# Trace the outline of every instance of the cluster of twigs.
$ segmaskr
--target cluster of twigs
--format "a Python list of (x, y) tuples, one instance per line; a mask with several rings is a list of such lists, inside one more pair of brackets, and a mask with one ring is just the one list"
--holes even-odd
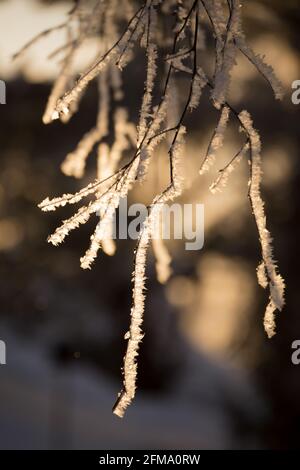
[[(81, 98), (90, 82), (97, 78), (99, 86), (99, 109), (96, 125), (80, 141), (76, 149), (68, 155), (62, 165), (62, 172), (80, 179), (84, 173), (86, 159), (97, 144), (98, 150), (98, 172), (96, 180), (77, 193), (44, 200), (39, 207), (44, 211), (51, 211), (67, 204), (74, 204), (91, 195), (93, 199), (62, 224), (48, 239), (55, 245), (61, 243), (71, 230), (86, 222), (93, 214), (100, 215), (90, 246), (81, 260), (82, 268), (90, 268), (100, 248), (110, 255), (114, 253), (115, 247), (112, 237), (112, 221), (121, 198), (127, 195), (133, 184), (147, 176), (149, 162), (154, 158), (157, 146), (164, 140), (168, 143), (170, 183), (152, 202), (149, 213), (141, 229), (135, 253), (135, 266), (133, 276), (133, 299), (130, 328), (124, 337), (128, 340), (123, 369), (123, 388), (114, 407), (114, 413), (121, 417), (134, 397), (136, 386), (138, 348), (143, 337), (142, 328), (144, 305), (145, 268), (148, 244), (152, 241), (157, 261), (159, 279), (165, 283), (170, 273), (170, 258), (162, 240), (151, 240), (153, 223), (160, 218), (162, 204), (172, 200), (182, 192), (179, 164), (183, 149), (187, 115), (198, 108), (203, 89), (209, 87), (212, 105), (221, 113), (204, 157), (199, 167), (200, 174), (207, 172), (214, 163), (217, 150), (222, 146), (224, 133), (231, 117), (236, 120), (246, 138), (240, 149), (220, 172), (210, 188), (212, 192), (220, 191), (239, 161), (248, 156), (250, 164), (249, 196), (261, 243), (262, 261), (258, 269), (258, 281), (264, 288), (269, 287), (269, 301), (265, 316), (265, 329), (270, 337), (275, 331), (274, 311), (283, 309), (284, 284), (272, 256), (271, 237), (267, 230), (263, 203), (260, 193), (261, 170), (260, 139), (253, 126), (251, 117), (247, 111), (237, 112), (228, 101), (231, 73), (240, 52), (257, 68), (272, 88), (277, 99), (282, 97), (282, 89), (270, 66), (249, 47), (241, 27), (241, 0), (147, 0), (143, 3), (127, 0), (109, 0), (87, 1), (79, 0), (70, 13), (66, 22), (46, 31), (28, 43), (17, 55), (21, 54), (37, 40), (60, 29), (66, 30), (66, 43), (50, 55), (54, 57), (62, 55), (62, 68), (50, 95), (43, 119), (46, 124), (57, 118), (66, 123), (78, 109)], [(123, 97), (121, 70), (135, 59), (138, 49), (143, 49), (146, 59), (145, 83), (138, 124), (129, 123), (127, 110), (121, 105)], [(96, 39), (99, 46), (99, 54), (94, 62), (77, 80), (73, 68), (74, 60), (83, 43), (90, 39)], [(167, 113), (176, 100), (176, 83), (178, 76), (186, 78), (186, 95), (184, 104), (172, 121)], [(206, 34), (212, 34), (214, 41), (214, 69), (211, 77), (201, 66), (200, 59), (206, 49)], [(105, 138), (110, 132), (110, 110), (114, 109), (113, 145), (109, 147)], [(175, 19), (172, 29), (162, 27), (171, 13)], [(126, 164), (122, 164), (124, 151), (132, 149), (132, 157)], [(111, 98), (115, 101), (112, 108)]]

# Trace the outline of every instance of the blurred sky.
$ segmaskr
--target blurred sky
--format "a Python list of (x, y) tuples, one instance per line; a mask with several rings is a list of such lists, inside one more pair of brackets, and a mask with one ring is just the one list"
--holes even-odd
[[(21, 73), (28, 82), (41, 82), (55, 79), (59, 70), (59, 64), (54, 60), (48, 60), (48, 55), (55, 49), (63, 44), (65, 39), (65, 32), (58, 30), (39, 41), (31, 48), (20, 59), (13, 61), (12, 56), (36, 35), (45, 30), (61, 23), (67, 18), (67, 14), (70, 10), (72, 6), (72, 2), (64, 1), (46, 5), (36, 0), (4, 0), (0, 5), (1, 30), (0, 45), (0, 77), (5, 80), (11, 79), (17, 76)], [(87, 41), (85, 45), (81, 50), (75, 62), (74, 69), (80, 71), (93, 56), (95, 49), (93, 42)]]

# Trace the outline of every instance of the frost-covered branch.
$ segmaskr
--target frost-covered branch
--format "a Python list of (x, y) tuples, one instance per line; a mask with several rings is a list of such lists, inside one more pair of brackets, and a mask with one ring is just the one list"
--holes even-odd
[[(265, 316), (265, 329), (270, 337), (275, 332), (274, 311), (282, 309), (284, 284), (272, 255), (271, 237), (266, 228), (264, 206), (260, 195), (261, 169), (260, 140), (247, 111), (239, 112), (229, 102), (229, 91), (232, 85), (232, 73), (241, 53), (251, 62), (272, 87), (276, 98), (282, 98), (282, 88), (271, 67), (250, 48), (242, 27), (242, 2), (238, 0), (160, 0), (101, 0), (88, 2), (80, 0), (65, 22), (41, 34), (28, 43), (16, 56), (22, 54), (37, 41), (60, 29), (66, 30), (66, 42), (49, 56), (63, 55), (61, 70), (51, 92), (43, 119), (46, 124), (58, 117), (66, 123), (79, 108), (81, 99), (92, 80), (98, 80), (98, 114), (96, 123), (79, 141), (75, 150), (68, 154), (61, 167), (65, 174), (79, 178), (84, 175), (86, 160), (95, 148), (97, 155), (97, 179), (76, 193), (44, 200), (39, 206), (43, 211), (52, 211), (67, 204), (79, 203), (86, 197), (86, 202), (48, 238), (55, 245), (62, 242), (71, 231), (88, 221), (92, 216), (96, 216), (96, 226), (87, 250), (80, 260), (83, 269), (91, 268), (100, 249), (111, 256), (117, 247), (112, 239), (112, 221), (122, 198), (127, 196), (133, 186), (148, 177), (150, 163), (157, 159), (156, 151), (159, 145), (167, 145), (170, 171), (170, 185), (154, 198), (138, 239), (133, 277), (133, 298), (129, 331), (125, 336), (128, 341), (123, 370), (123, 387), (114, 409), (115, 415), (122, 416), (135, 395), (137, 374), (137, 357), (140, 343), (143, 337), (142, 327), (145, 304), (145, 277), (148, 246), (152, 241), (158, 277), (161, 282), (166, 282), (171, 273), (171, 258), (162, 240), (154, 237), (153, 224), (160, 221), (162, 204), (172, 200), (182, 193), (181, 171), (178, 166), (189, 115), (199, 110), (204, 89), (208, 86), (212, 105), (220, 113), (205, 155), (199, 162), (200, 174), (207, 172), (217, 162), (217, 152), (222, 149), (227, 128), (234, 119), (245, 134), (245, 140), (209, 187), (213, 193), (223, 188), (238, 163), (249, 154), (251, 162), (249, 196), (261, 243), (262, 261), (257, 271), (259, 282), (263, 287), (269, 286), (270, 297)], [(123, 86), (121, 72), (126, 65), (141, 66), (141, 57), (145, 57), (144, 84), (138, 122), (131, 122), (125, 104), (126, 90)], [(92, 38), (97, 43), (99, 53), (75, 81), (74, 58), (87, 40)], [(209, 55), (209, 48), (205, 41), (211, 31), (214, 39), (214, 58), (213, 72), (209, 73), (205, 54)], [(180, 100), (177, 94), (180, 82)]]

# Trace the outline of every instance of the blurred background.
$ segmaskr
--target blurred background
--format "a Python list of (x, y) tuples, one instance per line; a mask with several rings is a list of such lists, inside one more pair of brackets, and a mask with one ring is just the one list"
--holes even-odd
[[(96, 86), (90, 86), (79, 111), (67, 126), (57, 122), (45, 127), (41, 120), (53, 80), (59, 69), (57, 62), (47, 60), (48, 53), (61, 43), (61, 36), (55, 34), (38, 44), (18, 61), (12, 62), (11, 56), (36, 33), (63, 21), (72, 4), (68, 2), (1, 0), (0, 77), (7, 85), (7, 104), (0, 107), (1, 166), (0, 175), (0, 297), (0, 338), (7, 344), (7, 365), (0, 365), (0, 449), (285, 449), (298, 447), (300, 440), (300, 368), (291, 363), (291, 343), (300, 337), (299, 251), (300, 221), (299, 107), (291, 103), (292, 81), (300, 79), (299, 32), (300, 11), (298, 1), (250, 0), (244, 3), (244, 28), (254, 49), (265, 55), (283, 83), (286, 93), (283, 103), (276, 102), (270, 89), (251, 65), (241, 58), (235, 70), (230, 102), (239, 110), (248, 108), (262, 137), (264, 179), (263, 188), (269, 227), (274, 238), (275, 255), (287, 284), (286, 306), (277, 319), (277, 335), (268, 341), (261, 325), (268, 295), (256, 283), (256, 267), (260, 259), (258, 238), (247, 197), (248, 164), (242, 161), (221, 194), (213, 195), (207, 190), (214, 176), (195, 177), (217, 118), (206, 92), (199, 110), (190, 118), (184, 169), (189, 185), (181, 202), (199, 202), (205, 204), (205, 244), (201, 251), (185, 251), (183, 242), (169, 242), (173, 259), (173, 276), (165, 287), (156, 281), (153, 257), (149, 255), (144, 339), (139, 358), (138, 393), (124, 420), (113, 416), (111, 409), (121, 385), (121, 366), (126, 344), (123, 337), (128, 328), (131, 299), (131, 281), (134, 242), (121, 240), (114, 258), (101, 253), (92, 270), (87, 272), (80, 269), (79, 260), (88, 245), (95, 220), (75, 231), (59, 249), (47, 244), (46, 239), (59, 223), (73, 212), (72, 206), (44, 215), (36, 206), (45, 197), (76, 191), (95, 177), (95, 155), (90, 155), (85, 179), (77, 181), (60, 173), (60, 165), (67, 153), (74, 149), (81, 136), (94, 125), (97, 110)], [(143, 87), (144, 73), (132, 64), (125, 70), (126, 103), (133, 121), (138, 115), (138, 105)], [(147, 201), (159, 175), (162, 179), (168, 168), (164, 151), (158, 156), (159, 172), (154, 167), (148, 185), (132, 190), (131, 201)], [(233, 124), (226, 135), (226, 144), (218, 158), (215, 172), (230, 158), (238, 145), (238, 130)]]

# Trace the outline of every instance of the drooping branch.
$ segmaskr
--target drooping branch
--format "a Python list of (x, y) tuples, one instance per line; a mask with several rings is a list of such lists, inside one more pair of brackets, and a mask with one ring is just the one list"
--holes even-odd
[[(45, 124), (56, 118), (67, 122), (78, 109), (81, 99), (92, 80), (98, 79), (98, 115), (96, 125), (84, 135), (74, 151), (67, 155), (61, 167), (65, 174), (81, 178), (84, 174), (86, 160), (96, 146), (97, 152), (97, 179), (75, 194), (67, 194), (50, 200), (46, 199), (38, 206), (44, 211), (52, 211), (67, 204), (76, 204), (84, 198), (89, 199), (48, 238), (55, 245), (62, 242), (69, 233), (95, 215), (98, 219), (87, 250), (80, 260), (83, 269), (91, 268), (100, 249), (111, 256), (117, 248), (112, 237), (112, 223), (121, 199), (127, 196), (134, 184), (147, 178), (150, 164), (157, 159), (156, 151), (159, 145), (168, 145), (170, 183), (165, 190), (154, 197), (138, 239), (133, 277), (133, 295), (130, 327), (126, 335), (127, 343), (123, 372), (123, 388), (114, 407), (114, 413), (122, 417), (135, 395), (137, 376), (137, 355), (144, 334), (142, 328), (145, 303), (145, 283), (146, 261), (149, 244), (152, 240), (159, 280), (165, 282), (171, 274), (171, 258), (161, 238), (155, 239), (153, 226), (159, 222), (163, 203), (168, 203), (182, 193), (181, 172), (178, 166), (188, 116), (199, 109), (204, 88), (209, 87), (212, 105), (219, 110), (219, 118), (208, 145), (207, 152), (199, 165), (201, 174), (209, 170), (217, 161), (217, 152), (222, 148), (230, 118), (235, 119), (246, 137), (240, 148), (220, 171), (209, 188), (213, 193), (223, 188), (239, 161), (249, 154), (251, 165), (249, 196), (261, 243), (262, 261), (257, 271), (259, 282), (263, 287), (269, 286), (270, 296), (264, 323), (269, 337), (275, 332), (274, 311), (283, 307), (284, 284), (272, 255), (271, 238), (266, 228), (264, 207), (260, 193), (261, 171), (260, 140), (247, 111), (239, 112), (229, 102), (228, 97), (231, 85), (233, 68), (242, 52), (272, 87), (276, 98), (282, 97), (281, 85), (270, 66), (250, 48), (242, 29), (242, 2), (238, 0), (149, 0), (142, 2), (131, 0), (96, 0), (92, 9), (82, 0), (71, 13), (67, 21), (56, 28), (67, 30), (66, 43), (52, 53), (52, 57), (63, 54), (62, 68), (50, 96), (44, 117)], [(122, 101), (125, 95), (121, 77), (121, 70), (137, 58), (137, 63), (143, 55), (146, 59), (144, 91), (142, 95), (138, 122), (132, 123)], [(89, 38), (94, 39), (99, 47), (97, 57), (75, 82), (74, 57)], [(204, 48), (203, 31), (211, 30), (214, 40), (213, 73), (208, 73), (204, 56), (210, 52)], [(38, 39), (48, 35), (53, 30), (48, 30), (23, 48), (21, 53)], [(170, 28), (170, 17), (175, 17), (175, 24)], [(163, 20), (169, 24), (162, 34)], [(177, 91), (180, 87), (180, 97), (177, 101)], [(176, 113), (170, 114), (176, 107)]]

